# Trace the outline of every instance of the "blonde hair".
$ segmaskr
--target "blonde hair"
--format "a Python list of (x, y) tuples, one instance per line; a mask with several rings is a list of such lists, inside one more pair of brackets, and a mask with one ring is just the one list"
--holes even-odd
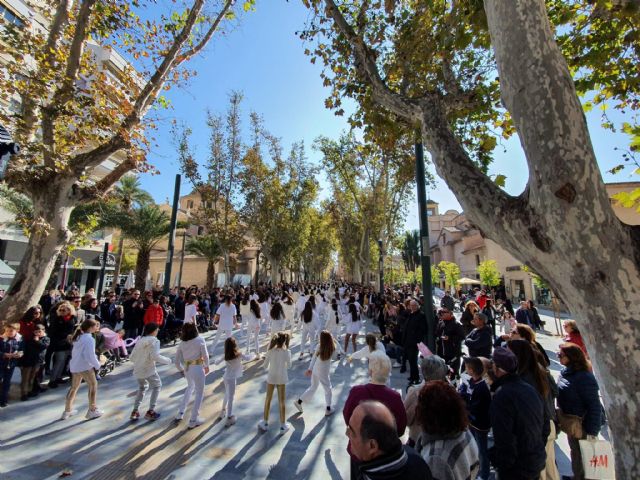
[(72, 316), (75, 316), (77, 312), (76, 311), (75, 307), (68, 301), (62, 301), (56, 308), (56, 312), (59, 316), (60, 312), (61, 307), (62, 308), (66, 308)]
[(374, 351), (369, 356), (369, 368), (371, 379), (378, 383), (386, 383), (390, 375), (392, 366), (389, 357), (384, 352), (378, 351)]

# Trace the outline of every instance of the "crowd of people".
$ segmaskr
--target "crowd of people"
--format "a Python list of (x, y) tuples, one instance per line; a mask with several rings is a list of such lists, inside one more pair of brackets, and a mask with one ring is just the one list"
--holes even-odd
[[(224, 395), (219, 417), (228, 428), (235, 424), (234, 400), (237, 381), (243, 376), (245, 363), (263, 359), (266, 387), (263, 415), (257, 426), (262, 431), (269, 430), (272, 395), (277, 391), (280, 433), (291, 428), (286, 419), (288, 372), (292, 365), (291, 340), (300, 335), (299, 361), (308, 354), (309, 387), (291, 402), (300, 415), (322, 386), (326, 416), (341, 408), (345, 420), (352, 479), (434, 478), (440, 480), (477, 479), (560, 479), (554, 456), (554, 442), (559, 430), (568, 434), (574, 479), (584, 478), (578, 441), (597, 437), (603, 419), (597, 384), (576, 321), (565, 321), (566, 338), (556, 355), (563, 368), (557, 383), (550, 373), (550, 358), (536, 339), (536, 331), (544, 326), (532, 302), (524, 302), (515, 313), (507, 302), (493, 300), (484, 290), (466, 295), (461, 321), (455, 319), (456, 300), (447, 293), (442, 299), (437, 314), (435, 353), (426, 348), (427, 322), (419, 289), (407, 286), (378, 293), (367, 287), (338, 283), (224, 288), (207, 292), (196, 287), (173, 289), (170, 294), (132, 289), (121, 294), (107, 291), (101, 304), (92, 292), (49, 292), (16, 323), (7, 324), (0, 342), (2, 377), (0, 405), (6, 408), (14, 369), (21, 368), (20, 394), (22, 402), (36, 396), (47, 388), (69, 383), (62, 417), (63, 421), (77, 414), (75, 399), (82, 382), (88, 386), (87, 419), (99, 418), (104, 413), (98, 406), (98, 387), (104, 354), (131, 361), (138, 388), (129, 420), (138, 422), (147, 391), (151, 391), (144, 418), (151, 421), (160, 417), (157, 406), (162, 383), (156, 364), (174, 364), (187, 383), (174, 421), (180, 422), (189, 413), (187, 428), (196, 428), (206, 422), (200, 415), (206, 376), (215, 364), (224, 362)], [(352, 386), (344, 405), (334, 405), (331, 362), (344, 358), (348, 361), (367, 359), (369, 382)], [(401, 392), (387, 386), (394, 367), (409, 373), (407, 389)], [(358, 338), (366, 321), (371, 319), (379, 331), (366, 333), (364, 346), (358, 351)], [(177, 343), (174, 359), (161, 354), (161, 343)], [(209, 345), (201, 333), (216, 330)], [(223, 340), (222, 355), (215, 348)]]

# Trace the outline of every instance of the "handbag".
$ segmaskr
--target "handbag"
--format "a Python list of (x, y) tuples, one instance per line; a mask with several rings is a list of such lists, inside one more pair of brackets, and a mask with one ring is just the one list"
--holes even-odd
[(560, 430), (564, 432), (569, 436), (573, 438), (580, 439), (584, 437), (584, 434), (582, 424), (583, 418), (576, 415), (567, 414), (563, 413), (561, 409), (556, 409), (557, 416), (560, 428)]
[(579, 446), (581, 453), (585, 478), (595, 480), (615, 480), (615, 472), (614, 457), (612, 451), (611, 444), (605, 440), (579, 440)]

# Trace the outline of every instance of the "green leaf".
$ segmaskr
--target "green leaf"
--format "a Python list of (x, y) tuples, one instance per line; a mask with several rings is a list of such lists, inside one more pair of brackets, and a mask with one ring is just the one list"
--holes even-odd
[(505, 187), (505, 182), (507, 177), (505, 175), (499, 174), (494, 178), (494, 182), (497, 186), (501, 187)]

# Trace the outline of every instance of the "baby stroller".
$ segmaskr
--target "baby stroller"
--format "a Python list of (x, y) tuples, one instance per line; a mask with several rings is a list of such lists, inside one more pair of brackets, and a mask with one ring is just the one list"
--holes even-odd
[(104, 342), (102, 350), (100, 353), (100, 359), (101, 367), (98, 373), (100, 377), (103, 377), (114, 370), (116, 366), (122, 362), (122, 360), (128, 356), (128, 352), (126, 343), (123, 339), (121, 333), (116, 332), (106, 327), (100, 329), (100, 333), (104, 336)]

